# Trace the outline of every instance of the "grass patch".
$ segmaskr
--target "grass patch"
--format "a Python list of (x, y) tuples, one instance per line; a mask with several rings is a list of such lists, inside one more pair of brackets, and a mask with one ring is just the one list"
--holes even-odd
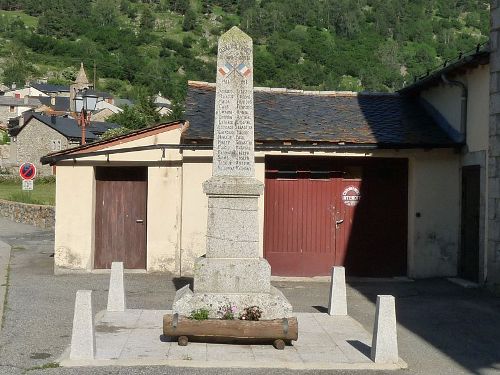
[(49, 369), (58, 368), (60, 367), (59, 363), (54, 362), (50, 362), (45, 364), (44, 365), (32, 367), (26, 370), (29, 371), (38, 370)]
[(2, 17), (6, 17), (10, 19), (20, 18), (26, 26), (33, 28), (36, 28), (38, 24), (38, 18), (29, 15), (21, 11), (12, 11), (0, 10), (0, 20)]
[(23, 191), (20, 179), (5, 179), (0, 181), (0, 199), (3, 199), (18, 202), (34, 204), (49, 205), (55, 205), (55, 181), (50, 179), (45, 180), (43, 179), (35, 179), (33, 191)]

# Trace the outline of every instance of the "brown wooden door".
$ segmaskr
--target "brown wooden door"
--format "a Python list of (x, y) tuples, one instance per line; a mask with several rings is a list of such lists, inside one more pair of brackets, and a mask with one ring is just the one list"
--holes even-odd
[(472, 281), (477, 282), (479, 277), (479, 237), (480, 197), (480, 166), (468, 166), (462, 168), (462, 196), (461, 219), (461, 247), (459, 273), (461, 277)]
[(328, 275), (334, 265), (345, 266), (347, 275), (358, 276), (394, 276), (406, 274), (407, 228), (407, 161), (403, 159), (298, 158), (294, 157), (281, 158), (267, 157), (266, 165), (264, 235), (264, 255), (271, 265), (273, 275), (290, 276), (309, 276)]
[(97, 167), (95, 171), (96, 181), (95, 244), (94, 269), (109, 269), (113, 261), (119, 261), (124, 262), (124, 269), (146, 269), (146, 232), (147, 224), (146, 220), (147, 212), (147, 167)]

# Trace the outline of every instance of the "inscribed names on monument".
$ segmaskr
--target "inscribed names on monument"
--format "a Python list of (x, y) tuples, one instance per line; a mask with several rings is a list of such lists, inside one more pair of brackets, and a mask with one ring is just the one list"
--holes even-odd
[(215, 112), (213, 156), (213, 176), (231, 176), (254, 177), (254, 118), (253, 95), (253, 55), (251, 38), (235, 26), (220, 38), (218, 48)]

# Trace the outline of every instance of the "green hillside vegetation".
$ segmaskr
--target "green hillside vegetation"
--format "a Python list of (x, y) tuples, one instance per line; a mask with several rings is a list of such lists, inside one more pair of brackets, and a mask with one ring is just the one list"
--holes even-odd
[[(255, 85), (322, 90), (361, 90), (394, 91), (421, 74), (457, 57), (460, 51), (467, 51), (488, 40), (489, 8), (487, 0), (253, 0), (100, 0), (88, 1), (66, 0), (0, 0), (0, 78), (6, 85), (15, 82), (21, 84), (28, 79), (48, 77), (50, 82), (66, 83), (73, 79), (81, 60), (90, 71), (95, 62), (97, 68), (98, 88), (125, 97), (138, 98), (160, 92), (179, 104), (183, 102), (187, 80), (214, 81), (218, 36), (236, 24), (254, 39)], [(180, 115), (180, 107), (176, 106), (175, 117)]]

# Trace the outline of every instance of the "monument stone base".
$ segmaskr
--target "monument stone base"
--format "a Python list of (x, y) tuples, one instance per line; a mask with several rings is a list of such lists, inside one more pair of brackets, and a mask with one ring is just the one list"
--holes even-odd
[(270, 280), (271, 274), (271, 268), (267, 260), (260, 258), (209, 258), (201, 257), (196, 259), (195, 264), (195, 274), (194, 293), (225, 293), (229, 291), (232, 293), (268, 293), (271, 286)]
[(234, 305), (237, 309), (237, 314), (243, 311), (244, 307), (257, 306), (262, 310), (262, 320), (278, 319), (291, 317), (292, 311), (292, 307), (282, 292), (271, 285), (269, 293), (193, 293), (188, 284), (177, 291), (172, 309), (174, 313), (179, 313), (180, 315), (189, 316), (193, 310), (202, 309), (209, 309), (209, 318), (219, 318), (216, 313), (223, 307), (229, 305)]

